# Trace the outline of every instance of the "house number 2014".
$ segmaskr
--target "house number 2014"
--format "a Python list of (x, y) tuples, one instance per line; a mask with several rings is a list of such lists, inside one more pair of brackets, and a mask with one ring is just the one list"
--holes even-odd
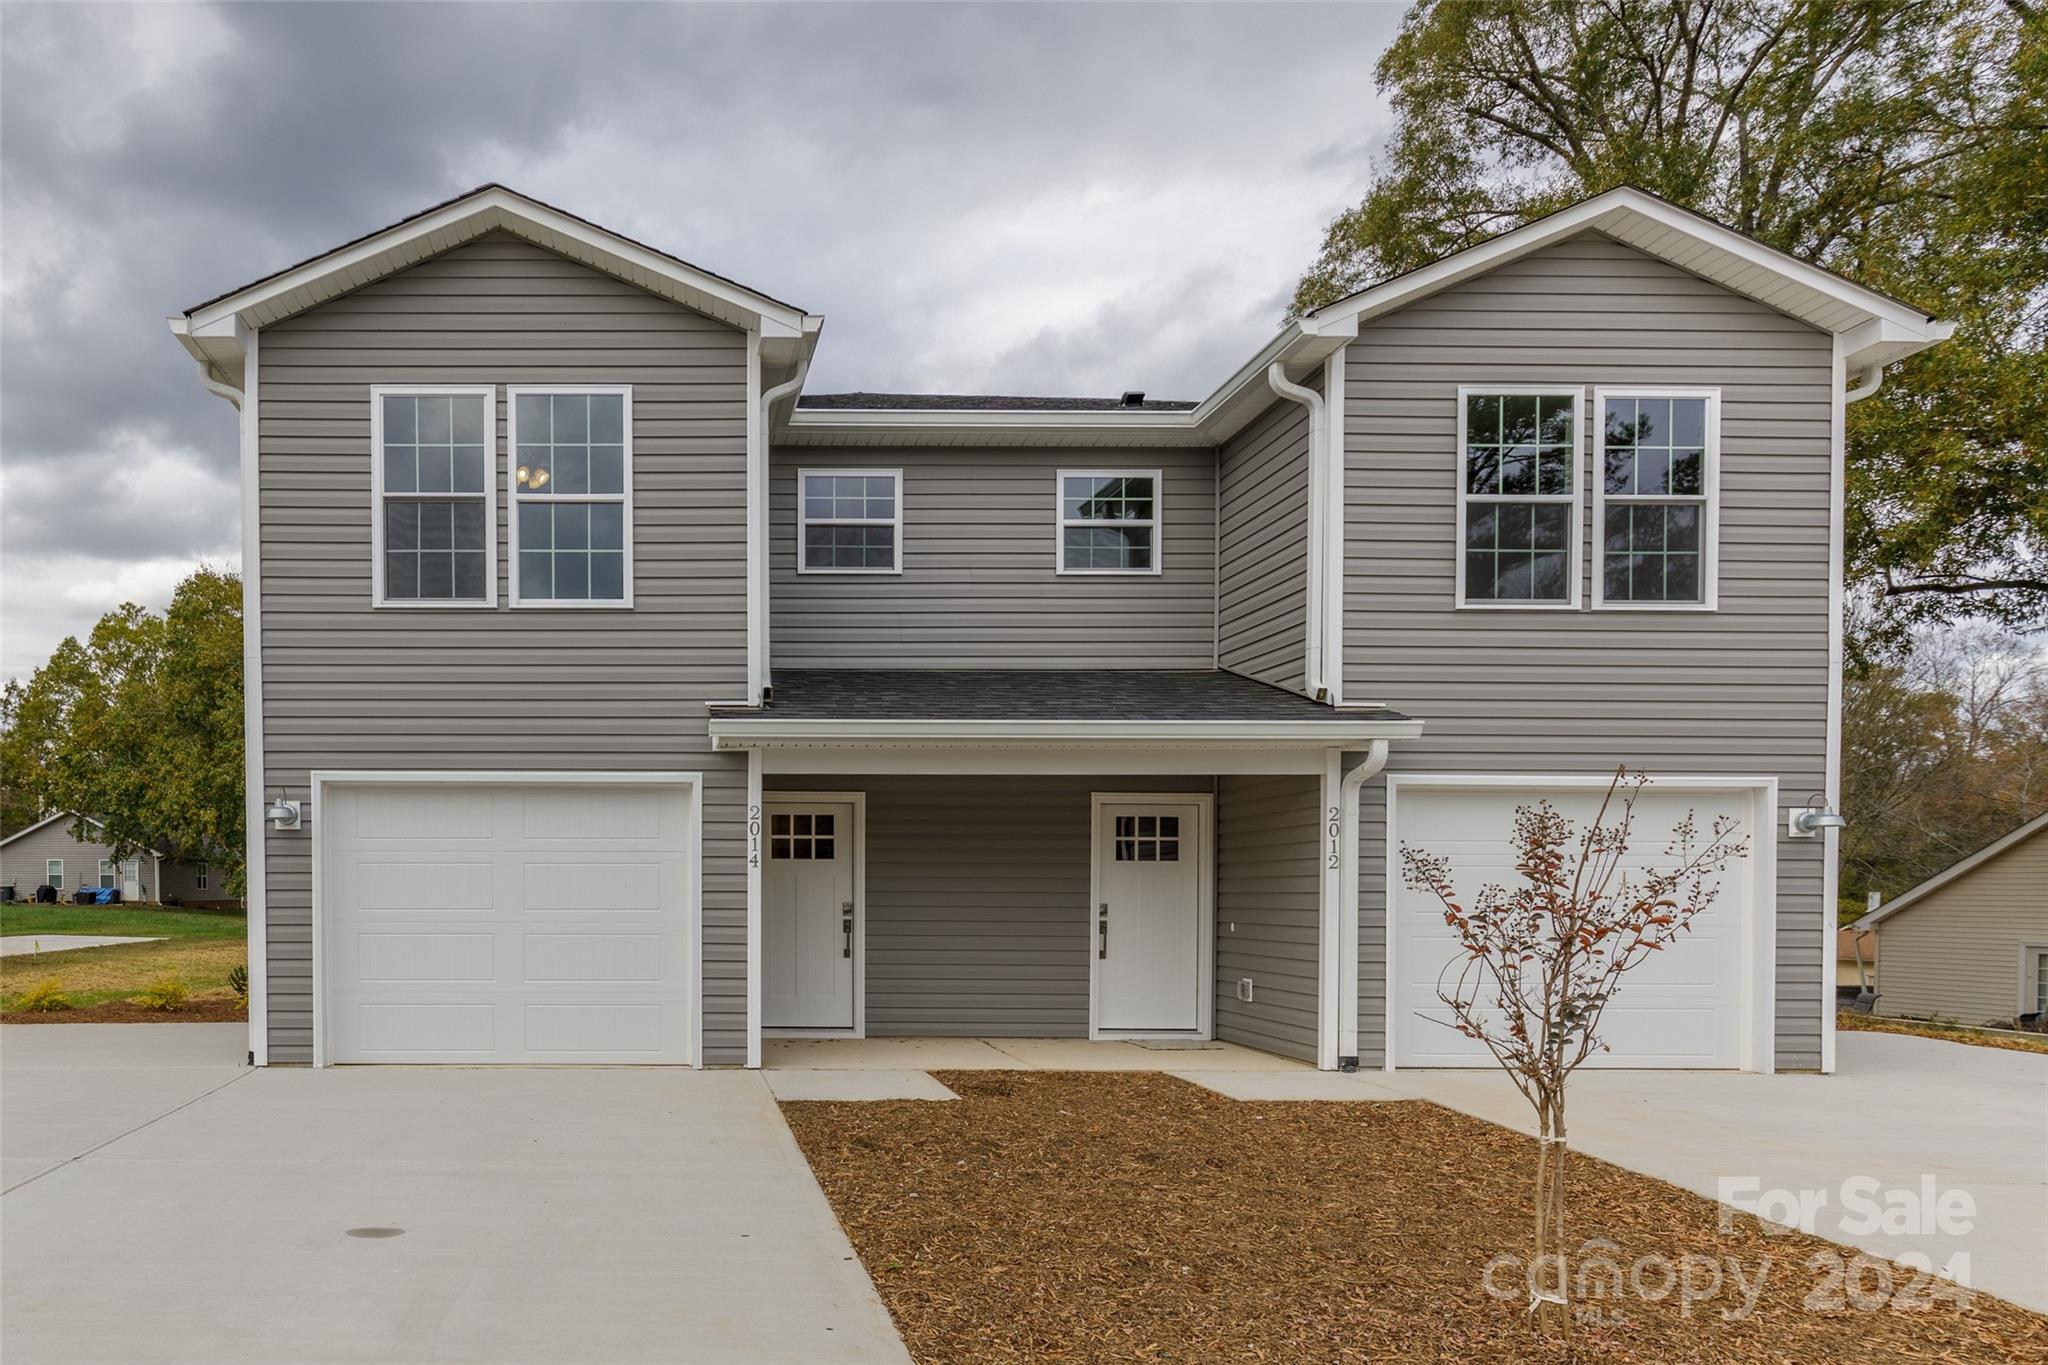
[(747, 825), (749, 845), (748, 861), (750, 866), (760, 867), (760, 841), (762, 826), (762, 809), (759, 804), (749, 805), (748, 821)]

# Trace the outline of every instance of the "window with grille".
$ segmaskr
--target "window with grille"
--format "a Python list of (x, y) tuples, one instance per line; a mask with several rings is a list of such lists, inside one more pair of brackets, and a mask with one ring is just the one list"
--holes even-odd
[(1477, 606), (1570, 607), (1578, 602), (1579, 442), (1577, 420), (1582, 394), (1569, 389), (1534, 391), (1460, 390), (1458, 604)]
[(799, 861), (832, 860), (835, 856), (835, 816), (830, 813), (778, 812), (770, 815), (770, 856), (772, 860), (795, 860)]
[(1119, 815), (1114, 818), (1114, 857), (1117, 862), (1174, 862), (1180, 860), (1180, 816)]
[(806, 573), (897, 573), (902, 570), (902, 507), (900, 470), (807, 470), (799, 472), (799, 571)]
[(1598, 396), (1601, 417), (1596, 444), (1596, 517), (1599, 557), (1595, 573), (1595, 607), (1700, 608), (1715, 604), (1715, 469), (1718, 441), (1718, 398), (1712, 393), (1666, 393), (1602, 390)]
[(379, 606), (494, 606), (496, 599), (493, 431), (495, 423), (495, 390), (489, 387), (428, 388), (378, 387), (372, 390), (373, 477), (375, 490), (373, 600)]
[(630, 386), (545, 388), (508, 388), (514, 468), (512, 482), (513, 605), (628, 607), (632, 599), (632, 398)]
[(1059, 472), (1059, 510), (1058, 573), (1159, 573), (1161, 568), (1159, 538), (1162, 530), (1159, 471)]

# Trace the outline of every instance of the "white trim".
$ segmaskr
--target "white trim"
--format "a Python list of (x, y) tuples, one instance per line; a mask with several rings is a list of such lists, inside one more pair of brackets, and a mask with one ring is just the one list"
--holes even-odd
[[(430, 610), (464, 610), (496, 608), (498, 565), (496, 530), (496, 391), (493, 385), (442, 385), (374, 384), (370, 386), (371, 434), (372, 607), (377, 609)], [(480, 599), (386, 599), (385, 524), (384, 507), (389, 497), (403, 501), (479, 501), (485, 509), (485, 595)], [(486, 407), (483, 444), (484, 488), (479, 492), (449, 491), (429, 492), (417, 490), (390, 495), (384, 488), (383, 400), (388, 396), (441, 397), (482, 400)]]
[[(1721, 390), (1717, 387), (1655, 386), (1595, 386), (1591, 417), (1594, 445), (1590, 480), (1593, 488), (1592, 561), (1593, 610), (1643, 612), (1712, 612), (1718, 610)], [(1609, 399), (1705, 399), (1702, 493), (1697, 495), (1609, 495), (1605, 488), (1605, 403)], [(1701, 507), (1701, 600), (1692, 602), (1606, 601), (1604, 593), (1604, 568), (1607, 555), (1604, 512), (1609, 499), (1626, 505), (1686, 504)]]
[[(501, 186), (493, 184), (292, 268), (188, 312), (184, 318), (191, 333), (200, 333), (235, 314), (269, 310), (276, 314), (252, 320), (266, 325), (489, 231), (501, 228), (528, 239), (555, 239), (582, 247), (606, 262), (584, 261), (610, 273), (635, 273), (676, 286), (685, 303), (729, 321), (744, 327), (750, 316), (788, 336), (799, 335), (805, 315), (791, 306), (709, 273)], [(280, 306), (289, 294), (327, 292), (296, 306)]]
[[(505, 458), (508, 540), (506, 572), (511, 607), (530, 610), (627, 610), (633, 608), (635, 563), (634, 542), (634, 406), (632, 385), (523, 384), (506, 386), (507, 437)], [(517, 421), (518, 399), (522, 396), (619, 396), (622, 400), (622, 491), (617, 494), (568, 494), (522, 495), (517, 485), (519, 443)], [(590, 599), (523, 598), (520, 591), (519, 536), (519, 509), (523, 502), (538, 504), (619, 504), (622, 509), (622, 598)]]
[(747, 754), (745, 801), (745, 829), (747, 844), (745, 860), (745, 1067), (758, 1070), (762, 1065), (762, 944), (764, 897), (762, 870), (764, 825), (763, 758), (759, 752)]
[[(1162, 469), (1061, 469), (1055, 474), (1055, 571), (1057, 576), (1158, 576), (1163, 573), (1165, 524), (1163, 505), (1164, 481)], [(1152, 518), (1115, 521), (1098, 518), (1068, 518), (1065, 514), (1064, 482), (1070, 477), (1108, 479), (1148, 478), (1152, 483)], [(1149, 568), (1069, 568), (1066, 563), (1064, 531), (1070, 527), (1151, 528), (1151, 563)]]
[(327, 789), (340, 786), (440, 785), (497, 786), (667, 786), (684, 788), (690, 796), (685, 831), (685, 856), (687, 866), (684, 979), (691, 996), (683, 1014), (690, 1033), (684, 1049), (688, 1065), (703, 1067), (703, 1022), (702, 957), (704, 773), (696, 771), (454, 770), (374, 770), (313, 770), (308, 779), (314, 825), (311, 832), (310, 959), (312, 998), (313, 1066), (328, 1066), (326, 1027), (330, 1004), (325, 973), (324, 855)]
[(1035, 775), (1126, 777), (1144, 775), (1211, 777), (1222, 775), (1317, 775), (1322, 771), (1324, 750), (1319, 747), (1242, 746), (1226, 749), (1192, 747), (1107, 749), (1085, 745), (1027, 748), (916, 745), (903, 747), (771, 748), (751, 750), (761, 758), (765, 774), (864, 777), (880, 775), (1024, 776)]
[[(796, 487), (797, 521), (795, 554), (797, 574), (805, 575), (900, 575), (903, 571), (904, 549), (904, 472), (902, 468), (828, 467), (799, 467)], [(893, 563), (887, 568), (809, 566), (807, 558), (807, 530), (815, 521), (808, 514), (807, 482), (812, 476), (833, 477), (889, 478), (893, 484), (894, 518), (851, 518), (835, 516), (815, 519), (817, 525), (888, 526), (893, 528)]]
[(2029, 1014), (2038, 1012), (2041, 1008), (2039, 996), (2039, 959), (2048, 957), (2048, 942), (2023, 941), (2020, 945), (2020, 971), (2016, 1014)]
[[(1456, 400), (1456, 444), (1453, 469), (1456, 486), (1454, 604), (1458, 610), (1513, 611), (1576, 611), (1582, 606), (1584, 518), (1585, 450), (1582, 426), (1587, 414), (1587, 388), (1582, 385), (1499, 385), (1473, 384), (1458, 386)], [(1568, 499), (1553, 495), (1469, 495), (1466, 463), (1468, 400), (1472, 396), (1557, 398), (1569, 395), (1574, 398), (1574, 427), (1572, 445), (1572, 488)], [(1568, 597), (1561, 601), (1544, 600), (1492, 599), (1468, 600), (1466, 588), (1466, 543), (1468, 502), (1475, 498), (1486, 504), (1569, 504), (1571, 525), (1568, 560)]]
[(772, 790), (763, 793), (763, 817), (773, 814), (777, 806), (844, 805), (852, 810), (852, 897), (854, 905), (854, 936), (852, 948), (852, 1024), (844, 1029), (771, 1028), (763, 1024), (760, 1035), (765, 1038), (866, 1038), (867, 899), (866, 894), (867, 855), (866, 842), (866, 791), (818, 791)]
[[(1092, 791), (1090, 807), (1090, 885), (1085, 943), (1089, 973), (1088, 1040), (1136, 1040), (1152, 1038), (1208, 1040), (1214, 1038), (1216, 907), (1216, 798), (1214, 792), (1148, 792)], [(1098, 907), (1102, 904), (1101, 873), (1105, 845), (1103, 837), (1104, 820), (1109, 808), (1121, 804), (1180, 804), (1197, 806), (1203, 847), (1197, 865), (1198, 962), (1196, 983), (1197, 1023), (1195, 1030), (1107, 1030), (1097, 1027), (1099, 976), (1096, 936)]]
[(2048, 831), (2048, 812), (2022, 825), (1864, 915), (1847, 927), (1860, 930), (1872, 928), (1939, 889), (1959, 879), (2033, 836)]
[(761, 337), (757, 328), (746, 332), (746, 519), (745, 560), (747, 589), (746, 650), (747, 697), (749, 704), (757, 704), (769, 682), (767, 630), (768, 599), (763, 572), (767, 555), (768, 534), (764, 531), (767, 505), (767, 481), (766, 432), (768, 420), (762, 399)]
[(116, 860), (102, 857), (97, 860), (95, 889), (119, 888), (121, 874)]
[(250, 328), (243, 342), (246, 357), (238, 436), (241, 511), (244, 732), (245, 905), (249, 983), (249, 1053), (252, 1066), (268, 1065), (268, 1005), (267, 840), (263, 708), (261, 489), (260, 476), (260, 332)]
[(1333, 748), (1325, 754), (1320, 786), (1318, 909), (1318, 1067), (1323, 1070), (1336, 1070), (1341, 1055), (1343, 902), (1341, 879), (1342, 799), (1342, 752)]
[(66, 875), (65, 859), (61, 857), (46, 858), (45, 875), (45, 884), (59, 891), (65, 890), (64, 883)]
[[(1846, 612), (1846, 412), (1844, 339), (1838, 335), (1832, 338), (1832, 363), (1830, 368), (1827, 665), (1827, 709), (1825, 725), (1823, 790), (1830, 809), (1839, 811), (1843, 741), (1845, 616)], [(1838, 921), (1840, 830), (1822, 830), (1821, 962), (1833, 961), (1833, 939)], [(1820, 1033), (1822, 1074), (1833, 1074), (1837, 1064), (1837, 1010), (1832, 972), (1824, 968), (1820, 974)]]
[[(1776, 843), (1777, 777), (1674, 774), (1651, 776), (1649, 791), (1747, 791), (1750, 808), (1743, 833), (1749, 842), (1751, 901), (1742, 929), (1739, 1070), (1764, 1074), (1775, 1072), (1776, 909), (1777, 893)], [(1613, 780), (1612, 774), (1439, 774), (1387, 774), (1383, 921), (1384, 927), (1383, 1070), (1397, 1070), (1397, 908), (1401, 879), (1398, 845), (1398, 796), (1402, 789), (1454, 790), (1604, 790)], [(1830, 971), (1822, 974), (1832, 1003), (1834, 983)], [(1831, 951), (1822, 961), (1833, 962)]]
[(1422, 734), (1422, 722), (1411, 720), (1336, 720), (1265, 721), (1255, 720), (1163, 721), (1111, 720), (779, 719), (767, 714), (741, 717), (713, 715), (708, 726), (714, 749), (725, 750), (794, 744), (830, 747), (924, 744), (1024, 747), (1081, 743), (1099, 747), (1151, 748), (1165, 744), (1228, 745), (1297, 745), (1319, 749), (1379, 738), (1413, 738)]

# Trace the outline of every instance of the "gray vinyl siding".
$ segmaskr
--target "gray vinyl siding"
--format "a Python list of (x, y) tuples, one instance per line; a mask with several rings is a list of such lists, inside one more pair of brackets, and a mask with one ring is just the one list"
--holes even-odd
[[(1320, 781), (1304, 776), (1258, 777), (1229, 776), (1219, 779), (1217, 857), (1216, 1037), (1313, 1063), (1318, 1057), (1318, 1012), (1321, 852)], [(1253, 1000), (1247, 1004), (1236, 997), (1239, 979), (1253, 979)]]
[[(177, 862), (166, 860), (161, 869), (162, 885), (159, 892), (165, 897), (176, 897), (185, 903), (222, 901), (231, 902), (236, 900), (223, 887), (219, 869), (202, 864)], [(198, 874), (202, 867), (207, 867), (208, 875), (206, 887), (202, 888), (196, 884)]]
[(1088, 1033), (1092, 793), (1096, 791), (1209, 791), (1212, 779), (1001, 776), (771, 777), (769, 789), (867, 793), (866, 940), (866, 1017), (869, 1036), (1085, 1037)]
[[(76, 841), (70, 834), (71, 821), (62, 819), (26, 834), (0, 848), (0, 885), (12, 885), (23, 900), (32, 900), (37, 888), (47, 883), (47, 860), (62, 859), (64, 880), (62, 891), (65, 900), (80, 886), (98, 887), (98, 860), (111, 857), (111, 847), (100, 843)], [(142, 901), (155, 900), (157, 893), (153, 860), (147, 853), (137, 856)]]
[[(709, 1063), (744, 1061), (745, 979), (744, 759), (709, 751), (705, 702), (745, 693), (745, 493), (746, 361), (744, 333), (500, 232), (268, 328), (260, 334), (260, 520), (265, 787), (304, 797), (315, 769), (703, 771), (704, 1040)], [(633, 385), (634, 606), (630, 610), (510, 609), (504, 576), (504, 385), (544, 382)], [(372, 609), (369, 386), (377, 383), (498, 385), (498, 608)], [(266, 836), (271, 1059), (311, 1059), (311, 847), (320, 813), (308, 807), (305, 829)]]
[(1309, 425), (1306, 408), (1294, 402), (1277, 402), (1224, 445), (1218, 460), (1219, 574), (1217, 638), (1219, 665), (1278, 686), (1304, 692), (1309, 496)]
[[(771, 653), (776, 666), (870, 668), (1211, 668), (1215, 659), (1215, 456), (1211, 450), (789, 449), (776, 450), (771, 469)], [(903, 487), (902, 574), (799, 574), (796, 565), (798, 469), (902, 469)], [(1058, 575), (1056, 474), (1060, 470), (1162, 470), (1161, 574)]]
[[(1424, 718), (1425, 737), (1392, 745), (1391, 772), (1598, 773), (1621, 762), (1653, 772), (1777, 777), (1781, 803), (1796, 807), (1824, 786), (1828, 691), (1830, 337), (1771, 310), (1596, 234), (1583, 234), (1367, 324), (1347, 355), (1345, 692)], [(1454, 610), (1457, 387), (1490, 384), (1718, 386), (1722, 389), (1720, 610), (1710, 613)], [(1831, 996), (1833, 912), (1822, 903), (1823, 841), (1782, 839), (1783, 812), (1769, 831), (1777, 852), (1776, 1065), (1792, 1070), (1820, 1066), (1823, 989)], [(1366, 786), (1361, 839), (1361, 1057), (1379, 1061), (1384, 1044), (1385, 835), (1383, 782)], [(1582, 480), (1590, 469), (1591, 431), (1582, 440)], [(1580, 533), (1590, 528), (1590, 489)], [(1598, 561), (1588, 538), (1587, 571)]]
[(2022, 949), (2048, 946), (2048, 834), (2036, 834), (1878, 924), (1877, 1014), (1926, 1018), (1939, 1015), (1969, 1024), (2009, 1021), (2022, 1009)]

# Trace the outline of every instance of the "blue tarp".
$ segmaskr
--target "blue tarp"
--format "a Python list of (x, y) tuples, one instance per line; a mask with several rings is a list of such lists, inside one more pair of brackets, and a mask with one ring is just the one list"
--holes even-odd
[(98, 888), (94, 897), (95, 903), (101, 905), (112, 904), (115, 893), (115, 888)]

